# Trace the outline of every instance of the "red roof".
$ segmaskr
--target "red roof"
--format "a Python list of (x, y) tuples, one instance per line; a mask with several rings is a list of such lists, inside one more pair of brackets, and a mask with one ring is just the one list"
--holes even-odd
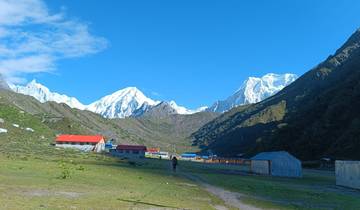
[(146, 151), (146, 146), (140, 145), (118, 145), (116, 149), (117, 150), (135, 150)]
[(156, 153), (160, 152), (160, 148), (147, 148), (147, 152), (152, 153)]
[(79, 135), (60, 135), (56, 138), (56, 142), (72, 142), (89, 143), (97, 143), (104, 139), (104, 137), (100, 135), (91, 136)]

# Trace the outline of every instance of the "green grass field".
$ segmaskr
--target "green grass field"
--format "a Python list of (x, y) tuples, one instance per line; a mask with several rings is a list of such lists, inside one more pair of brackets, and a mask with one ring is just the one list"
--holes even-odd
[(233, 209), (219, 198), (203, 189), (200, 183), (207, 183), (242, 195), (241, 201), (246, 204), (266, 209), (360, 209), (360, 191), (335, 186), (335, 177), (332, 172), (311, 170), (304, 170), (304, 178), (296, 179), (256, 176), (245, 175), (246, 167), (219, 165), (212, 165), (189, 162), (181, 162), (177, 173), (171, 172), (169, 162), (165, 160), (145, 159), (134, 162), (109, 157), (105, 155), (99, 155), (68, 150), (49, 148), (43, 152), (33, 153), (0, 153), (0, 209), (158, 209), (215, 209), (220, 206)]
[(360, 209), (360, 191), (337, 186), (335, 184), (335, 173), (330, 171), (310, 170), (303, 170), (304, 177), (299, 179), (246, 175), (241, 175), (243, 171), (247, 171), (243, 167), (233, 166), (212, 166), (183, 162), (183, 173), (190, 173), (195, 176), (204, 181), (231, 191), (240, 193), (245, 196), (244, 202), (261, 208), (286, 209), (355, 209)]
[(0, 156), (0, 197), (1, 209), (149, 209), (153, 208), (196, 209), (213, 209), (217, 205), (224, 205), (222, 201), (211, 195), (189, 180), (173, 174), (169, 170), (154, 164), (142, 163), (143, 165), (133, 165), (128, 162), (102, 156), (84, 155), (73, 155), (67, 158), (55, 157), (49, 159), (32, 156), (18, 158)]

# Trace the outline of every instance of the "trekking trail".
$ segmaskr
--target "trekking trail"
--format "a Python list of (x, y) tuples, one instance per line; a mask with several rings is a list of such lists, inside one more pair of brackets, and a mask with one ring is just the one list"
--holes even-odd
[[(222, 188), (211, 185), (207, 183), (200, 178), (196, 176), (195, 175), (182, 173), (185, 177), (197, 183), (201, 186), (207, 191), (212, 194), (224, 201), (225, 204), (230, 207), (243, 210), (261, 210), (263, 209), (259, 208), (246, 204), (241, 201), (241, 198), (245, 196), (239, 193), (229, 191)], [(223, 206), (215, 206), (216, 209), (221, 210), (225, 210), (229, 208), (227, 208)]]

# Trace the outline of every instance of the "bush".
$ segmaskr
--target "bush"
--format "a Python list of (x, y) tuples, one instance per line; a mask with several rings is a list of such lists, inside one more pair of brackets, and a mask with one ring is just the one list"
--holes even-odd
[(62, 160), (59, 164), (59, 166), (61, 170), (60, 175), (56, 178), (61, 179), (67, 179), (71, 178), (71, 171), (70, 167), (68, 167)]

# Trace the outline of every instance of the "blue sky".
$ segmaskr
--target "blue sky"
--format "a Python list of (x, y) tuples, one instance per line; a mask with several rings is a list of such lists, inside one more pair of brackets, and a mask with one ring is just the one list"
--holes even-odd
[[(225, 98), (235, 91), (248, 76), (261, 76), (267, 73), (294, 73), (300, 75), (316, 65), (337, 49), (360, 25), (360, 1), (354, 0), (304, 0), (276, 0), (272, 1), (262, 0), (241, 1), (183, 0), (179, 1), (157, 0), (130, 1), (110, 0), (105, 1), (89, 0), (47, 0), (43, 5), (47, 13), (51, 15), (62, 14), (54, 28), (62, 27), (60, 31), (73, 30), (57, 23), (71, 22), (77, 27), (85, 26), (84, 39), (80, 38), (73, 44), (68, 42), (72, 55), (63, 48), (44, 52), (50, 55), (51, 59), (46, 60), (46, 65), (41, 65), (42, 71), (29, 70), (16, 76), (30, 80), (35, 78), (52, 90), (76, 97), (85, 104), (125, 87), (136, 86), (151, 98), (165, 100), (174, 100), (179, 104), (192, 109), (204, 105), (210, 105), (216, 100)], [(31, 24), (26, 30), (37, 30), (38, 24)], [(68, 32), (76, 35), (80, 30)], [(51, 27), (47, 25), (41, 32)], [(80, 47), (80, 50), (71, 48)]]

